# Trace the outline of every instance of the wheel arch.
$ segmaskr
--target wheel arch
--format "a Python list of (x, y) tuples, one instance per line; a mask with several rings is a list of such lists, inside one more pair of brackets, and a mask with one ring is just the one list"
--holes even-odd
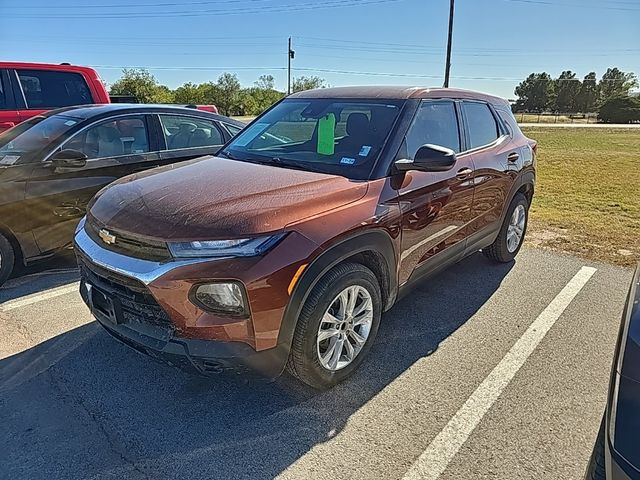
[(325, 274), (338, 264), (349, 261), (359, 263), (371, 269), (379, 282), (385, 311), (393, 304), (397, 295), (396, 255), (392, 237), (384, 230), (375, 230), (353, 235), (331, 246), (325, 250), (307, 267), (294, 288), (284, 313), (278, 340), (278, 346), (284, 347), (289, 351), (298, 319), (303, 305), (312, 289)]
[(14, 255), (14, 266), (19, 263), (24, 265), (24, 254), (21, 247), (20, 243), (15, 235), (9, 227), (2, 223), (0, 223), (0, 235), (4, 236), (9, 242), (13, 249)]

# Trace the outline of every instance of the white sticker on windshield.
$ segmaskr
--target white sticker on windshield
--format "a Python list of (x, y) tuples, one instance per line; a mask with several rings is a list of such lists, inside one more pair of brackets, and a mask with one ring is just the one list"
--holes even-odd
[(346, 157), (342, 157), (341, 161), (340, 159), (340, 164), (344, 164), (353, 165), (355, 162), (355, 158)]
[(263, 132), (270, 124), (268, 123), (256, 123), (244, 129), (236, 138), (233, 145), (243, 147), (249, 144), (252, 140)]
[(370, 152), (372, 147), (367, 145), (363, 145), (360, 150), (359, 155), (360, 156), (366, 157), (369, 153)]
[(73, 120), (69, 120), (64, 122), (64, 124), (67, 126), (72, 126), (76, 124), (77, 122)]
[(3, 157), (0, 157), (0, 165), (12, 165), (16, 163), (20, 157), (21, 156), (13, 155), (7, 155)]

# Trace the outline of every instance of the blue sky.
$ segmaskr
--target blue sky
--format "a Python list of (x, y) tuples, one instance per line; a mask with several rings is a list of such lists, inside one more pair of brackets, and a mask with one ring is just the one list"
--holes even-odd
[[(291, 34), (295, 49), (294, 75), (320, 75), (332, 86), (364, 84), (407, 84), (438, 86), (442, 84), (449, 0), (56, 0), (17, 1), (0, 0), (0, 58), (5, 60), (72, 63), (95, 66), (105, 82), (113, 82), (120, 74), (123, 66), (147, 66), (160, 82), (174, 88), (183, 83), (214, 80), (224, 71), (236, 72), (242, 84), (249, 87), (260, 74), (274, 74), (277, 88), (286, 89), (286, 40)], [(546, 71), (556, 76), (564, 69), (571, 69), (581, 77), (593, 69), (600, 76), (610, 65), (640, 74), (640, 0), (456, 0), (451, 86), (475, 89), (513, 98), (514, 85), (532, 71)]]

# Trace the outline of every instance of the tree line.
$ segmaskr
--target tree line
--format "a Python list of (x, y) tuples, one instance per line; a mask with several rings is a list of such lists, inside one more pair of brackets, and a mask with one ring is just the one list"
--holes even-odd
[(616, 67), (607, 69), (599, 81), (595, 72), (589, 72), (581, 81), (572, 70), (563, 71), (558, 78), (553, 79), (547, 72), (532, 73), (514, 89), (517, 99), (513, 108), (517, 112), (535, 112), (588, 113), (599, 112), (605, 104), (609, 104), (615, 99), (629, 99), (622, 102), (632, 104), (635, 100), (630, 97), (631, 91), (639, 85), (635, 73), (622, 71)]
[[(261, 75), (251, 87), (243, 88), (235, 74), (223, 73), (217, 80), (198, 84), (189, 82), (173, 90), (165, 85), (160, 84), (153, 74), (144, 69), (124, 69), (121, 77), (110, 86), (110, 95), (121, 95), (134, 96), (140, 103), (187, 104), (215, 105), (222, 114), (229, 116), (251, 116), (258, 115), (286, 95), (275, 88), (275, 78), (271, 75)], [(327, 86), (325, 80), (316, 76), (300, 76), (293, 79), (292, 88), (294, 92)]]

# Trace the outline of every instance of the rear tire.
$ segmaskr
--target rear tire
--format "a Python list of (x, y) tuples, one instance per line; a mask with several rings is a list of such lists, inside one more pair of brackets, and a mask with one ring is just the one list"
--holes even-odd
[(526, 197), (523, 194), (519, 193), (514, 196), (507, 210), (504, 220), (497, 237), (493, 244), (483, 250), (484, 255), (491, 260), (502, 263), (512, 262), (522, 246), (528, 222), (528, 216), (529, 204)]
[(598, 435), (585, 475), (585, 480), (606, 480), (605, 453), (605, 448), (604, 444), (605, 440), (605, 417), (603, 416)]
[(297, 323), (287, 366), (287, 370), (298, 379), (316, 389), (327, 389), (349, 377), (360, 365), (370, 349), (378, 330), (382, 309), (381, 290), (377, 279), (371, 270), (361, 264), (353, 263), (344, 263), (333, 268), (315, 285), (304, 304)]
[(13, 247), (8, 239), (0, 233), (0, 287), (7, 280), (12, 273), (15, 261), (15, 253)]

